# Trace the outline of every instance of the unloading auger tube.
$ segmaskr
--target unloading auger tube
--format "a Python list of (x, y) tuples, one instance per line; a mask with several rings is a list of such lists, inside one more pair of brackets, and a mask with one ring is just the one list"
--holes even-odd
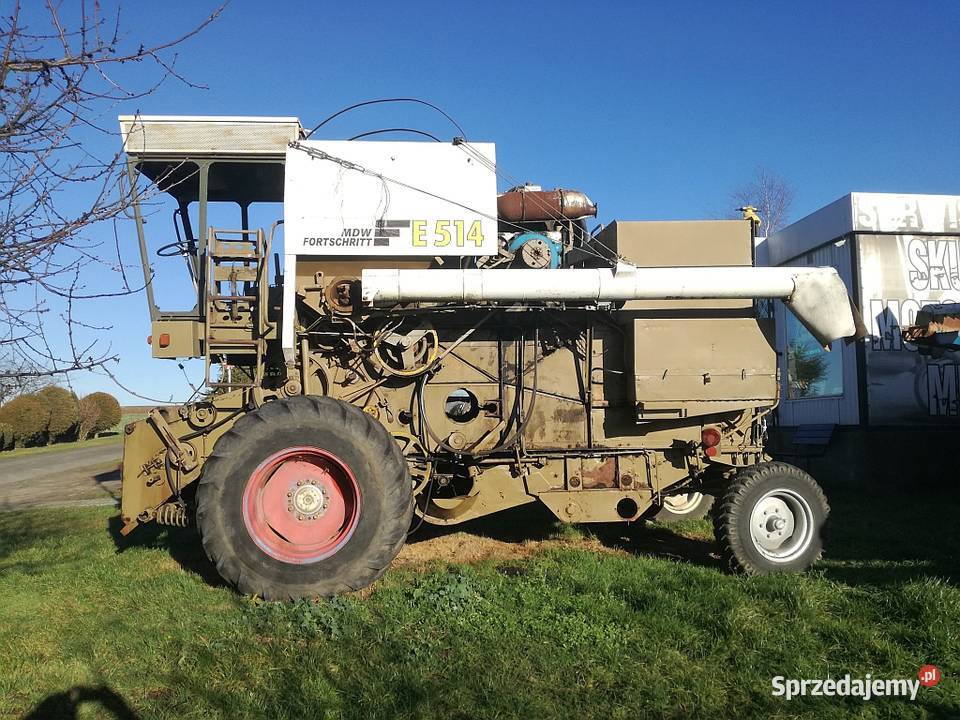
[(530, 303), (558, 302), (588, 304), (641, 300), (777, 298), (783, 301), (824, 348), (837, 339), (858, 337), (858, 325), (845, 285), (833, 267), (640, 267), (621, 262), (614, 268), (588, 269), (364, 269), (362, 273), (362, 296), (364, 304), (383, 307), (408, 302), (458, 302), (467, 304), (479, 302)]

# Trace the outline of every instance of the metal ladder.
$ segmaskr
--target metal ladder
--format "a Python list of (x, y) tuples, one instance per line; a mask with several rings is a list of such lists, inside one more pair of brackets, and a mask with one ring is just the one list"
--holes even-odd
[[(205, 385), (210, 388), (234, 389), (259, 387), (262, 379), (264, 360), (266, 350), (268, 281), (267, 272), (269, 249), (262, 229), (240, 230), (210, 228), (206, 250), (206, 276), (204, 310), (205, 374)], [(252, 377), (236, 381), (225, 378), (211, 378), (212, 363), (219, 357), (222, 367), (237, 356), (251, 356)]]

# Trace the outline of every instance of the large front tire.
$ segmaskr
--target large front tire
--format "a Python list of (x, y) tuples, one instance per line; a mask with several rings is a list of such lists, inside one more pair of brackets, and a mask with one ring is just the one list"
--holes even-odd
[(399, 446), (381, 424), (355, 407), (328, 397), (300, 397), (269, 402), (238, 420), (217, 442), (204, 468), (197, 492), (197, 522), (205, 551), (223, 578), (243, 592), (273, 601), (332, 595), (367, 587), (383, 573), (402, 547), (411, 521), (413, 506), (410, 476)]
[(714, 531), (724, 563), (733, 571), (753, 575), (783, 572), (800, 572), (809, 568), (822, 554), (822, 533), (829, 511), (827, 500), (821, 488), (811, 476), (797, 467), (781, 462), (770, 462), (756, 465), (740, 471), (720, 498), (714, 509)]

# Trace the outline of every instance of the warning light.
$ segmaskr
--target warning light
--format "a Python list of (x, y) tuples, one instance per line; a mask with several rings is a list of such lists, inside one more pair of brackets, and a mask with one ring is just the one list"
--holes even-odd
[(702, 430), (701, 435), (701, 441), (707, 455), (713, 457), (718, 454), (718, 450), (716, 446), (720, 443), (722, 437), (720, 432), (717, 428), (711, 427), (707, 427)]

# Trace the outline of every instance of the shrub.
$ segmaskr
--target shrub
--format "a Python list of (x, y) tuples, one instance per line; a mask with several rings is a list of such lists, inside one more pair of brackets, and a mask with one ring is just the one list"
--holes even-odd
[(80, 402), (80, 432), (79, 439), (83, 440), (91, 435), (110, 429), (119, 423), (122, 416), (119, 402), (110, 394), (103, 392), (95, 392), (82, 398)]
[(69, 439), (74, 433), (79, 420), (79, 412), (78, 401), (74, 393), (64, 388), (52, 385), (43, 388), (36, 393), (36, 397), (45, 403), (47, 411), (46, 434), (48, 444)]
[(14, 443), (14, 434), (12, 426), (4, 422), (0, 422), (0, 451), (8, 449), (12, 447)]
[(88, 396), (84, 396), (79, 400), (78, 407), (79, 420), (77, 438), (82, 441), (87, 439), (95, 426), (99, 417), (100, 410), (95, 398)]
[(0, 421), (12, 427), (13, 431), (14, 443), (18, 448), (38, 443), (44, 438), (47, 424), (47, 412), (45, 403), (33, 395), (23, 395), (13, 399), (0, 408)]

